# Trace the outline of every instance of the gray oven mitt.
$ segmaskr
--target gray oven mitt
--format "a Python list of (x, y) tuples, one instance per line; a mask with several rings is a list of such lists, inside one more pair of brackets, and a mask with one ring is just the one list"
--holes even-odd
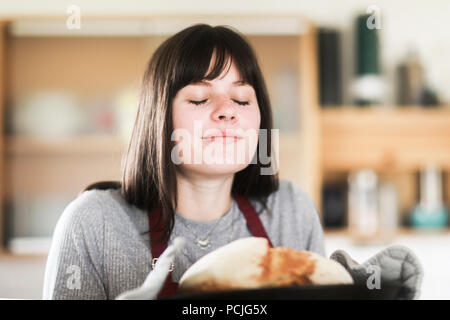
[(120, 294), (115, 300), (153, 300), (157, 299), (158, 294), (164, 285), (166, 278), (170, 271), (170, 267), (175, 257), (183, 248), (185, 244), (185, 239), (181, 237), (176, 237), (172, 244), (167, 247), (158, 259), (153, 270), (151, 270), (143, 284), (139, 287)]
[(378, 272), (380, 276), (379, 286), (381, 286), (385, 283), (401, 286), (399, 292), (396, 298), (400, 300), (409, 300), (419, 298), (423, 275), (423, 269), (418, 259), (412, 251), (406, 247), (398, 245), (393, 245), (381, 251), (362, 264), (358, 263), (351, 258), (348, 253), (342, 250), (335, 251), (329, 258), (341, 264), (350, 274), (356, 284), (365, 284), (375, 289), (377, 285), (374, 275)]

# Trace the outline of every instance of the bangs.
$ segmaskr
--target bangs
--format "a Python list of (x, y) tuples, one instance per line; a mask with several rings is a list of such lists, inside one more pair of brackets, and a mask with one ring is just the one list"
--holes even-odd
[(200, 28), (194, 31), (189, 40), (181, 43), (180, 50), (179, 61), (174, 67), (172, 81), (172, 93), (174, 94), (187, 85), (205, 80), (211, 81), (215, 79), (225, 72), (226, 75), (234, 62), (240, 77), (238, 80), (255, 87), (256, 77), (254, 66), (255, 56), (250, 46), (240, 37), (232, 34), (227, 30), (222, 30), (223, 27), (217, 27), (212, 29)]

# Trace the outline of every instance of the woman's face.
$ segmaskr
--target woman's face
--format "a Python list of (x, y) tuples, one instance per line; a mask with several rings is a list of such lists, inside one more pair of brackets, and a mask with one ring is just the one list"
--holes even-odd
[(171, 140), (176, 141), (176, 145), (172, 153), (172, 160), (177, 163), (182, 171), (207, 175), (224, 175), (238, 172), (248, 166), (253, 157), (257, 146), (260, 123), (260, 113), (255, 92), (252, 86), (240, 82), (238, 71), (233, 63), (230, 68), (225, 68), (223, 73), (216, 79), (209, 81), (205, 80), (200, 83), (191, 83), (177, 92), (172, 104), (174, 133)]

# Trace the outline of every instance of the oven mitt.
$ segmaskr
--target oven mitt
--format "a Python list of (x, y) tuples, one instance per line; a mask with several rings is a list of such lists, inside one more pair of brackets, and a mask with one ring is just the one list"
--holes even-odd
[(127, 291), (119, 295), (115, 300), (156, 300), (158, 294), (162, 288), (170, 271), (170, 266), (173, 261), (175, 256), (182, 250), (185, 244), (185, 239), (181, 237), (177, 237), (172, 244), (167, 247), (158, 259), (153, 270), (148, 275), (146, 279), (142, 285), (135, 289)]
[(349, 254), (342, 250), (338, 250), (332, 253), (330, 259), (334, 260), (341, 264), (350, 274), (356, 284), (366, 285), (370, 288), (376, 288), (377, 284), (374, 276), (377, 271), (380, 276), (379, 289), (385, 282), (394, 285), (399, 285), (400, 289), (396, 298), (400, 300), (407, 300), (418, 299), (423, 277), (423, 269), (418, 259), (412, 251), (406, 247), (398, 245), (393, 245), (381, 251), (362, 264), (360, 264), (352, 259)]

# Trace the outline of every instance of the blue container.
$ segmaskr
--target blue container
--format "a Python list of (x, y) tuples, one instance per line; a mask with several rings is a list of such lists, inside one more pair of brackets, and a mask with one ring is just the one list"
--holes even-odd
[(411, 216), (411, 222), (412, 226), (420, 228), (444, 228), (447, 226), (449, 218), (448, 217), (448, 212), (445, 207), (438, 207), (430, 211), (425, 210), (421, 205), (417, 205), (414, 209)]

